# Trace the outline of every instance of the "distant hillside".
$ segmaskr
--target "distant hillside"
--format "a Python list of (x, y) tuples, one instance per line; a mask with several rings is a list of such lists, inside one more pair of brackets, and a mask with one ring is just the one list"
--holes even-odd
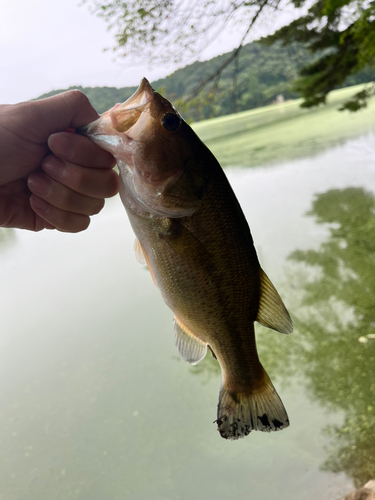
[[(196, 62), (177, 71), (165, 78), (152, 82), (153, 87), (172, 101), (189, 121), (197, 121), (217, 116), (221, 116), (262, 106), (272, 103), (278, 95), (282, 95), (285, 100), (298, 97), (297, 93), (293, 91), (292, 87), (297, 75), (298, 71), (311, 57), (302, 45), (295, 44), (284, 47), (277, 43), (270, 47), (255, 42), (244, 46), (240, 54), (237, 77), (237, 84), (235, 89), (236, 97), (234, 97), (233, 73), (235, 69), (233, 63), (225, 69), (215, 90), (211, 84), (202, 92), (187, 104), (183, 102), (201, 82), (215, 71), (229, 56), (230, 52), (203, 62)], [(125, 87), (120, 89), (113, 87), (70, 87), (79, 89), (85, 93), (100, 114), (118, 102), (123, 102), (135, 91), (137, 87)], [(356, 75), (349, 78), (345, 86), (367, 82), (375, 79), (375, 72), (370, 70), (364, 70)], [(51, 96), (69, 89), (60, 89), (41, 95), (39, 99)]]

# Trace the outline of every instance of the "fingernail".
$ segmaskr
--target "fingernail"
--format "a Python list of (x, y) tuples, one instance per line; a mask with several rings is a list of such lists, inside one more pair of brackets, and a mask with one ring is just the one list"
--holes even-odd
[(66, 164), (64, 161), (52, 155), (49, 155), (43, 160), (42, 167), (43, 170), (52, 177), (58, 179), (62, 178), (65, 172)]
[(51, 180), (43, 174), (40, 174), (36, 173), (38, 174), (33, 174), (29, 176), (28, 181), (28, 186), (31, 191), (35, 194), (38, 194), (44, 196), (48, 195), (51, 185)]
[(46, 212), (49, 210), (50, 206), (51, 205), (44, 200), (34, 195), (33, 194), (30, 198), (30, 202), (33, 208), (34, 208), (39, 211)]
[(74, 154), (75, 147), (76, 143), (75, 135), (70, 133), (63, 132), (59, 133), (53, 134), (48, 138), (48, 145), (52, 152), (59, 156), (64, 157), (62, 158), (70, 159)]

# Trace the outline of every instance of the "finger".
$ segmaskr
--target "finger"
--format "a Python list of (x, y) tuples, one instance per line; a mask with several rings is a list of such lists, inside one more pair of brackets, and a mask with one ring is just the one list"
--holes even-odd
[(64, 161), (53, 155), (49, 155), (42, 161), (42, 169), (49, 177), (58, 181), (73, 190), (84, 195), (95, 198), (108, 198), (117, 194), (119, 187), (119, 175), (112, 169), (92, 169), (84, 167)]
[(116, 162), (112, 155), (95, 144), (89, 139), (80, 135), (67, 132), (60, 132), (50, 136), (48, 140), (48, 145), (50, 149), (56, 156), (75, 164), (93, 168), (112, 168), (115, 166)]
[(44, 220), (49, 227), (47, 228), (56, 228), (58, 231), (75, 233), (86, 230), (90, 223), (90, 218), (87, 216), (76, 214), (56, 208), (44, 200), (34, 195), (30, 196), (30, 204), (35, 213), (42, 219)]
[(100, 198), (94, 198), (80, 194), (73, 190), (41, 173), (35, 173), (28, 177), (28, 187), (31, 192), (51, 205), (61, 210), (83, 215), (94, 215), (100, 212), (104, 205), (104, 199)]
[(34, 211), (33, 210), (34, 216), (34, 225), (33, 230), (36, 232), (40, 231), (44, 229), (50, 229), (54, 230), (57, 228), (42, 218)]
[(43, 220), (30, 208), (30, 192), (27, 186), (27, 179), (21, 179), (9, 183), (4, 186), (0, 186), (0, 227), (25, 229), (33, 231), (39, 231), (43, 229), (53, 229), (55, 228)]

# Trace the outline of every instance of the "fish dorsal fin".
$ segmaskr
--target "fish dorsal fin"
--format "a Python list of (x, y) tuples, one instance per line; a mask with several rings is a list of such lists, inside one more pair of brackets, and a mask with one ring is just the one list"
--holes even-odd
[(147, 265), (147, 264), (144, 252), (142, 247), (138, 239), (135, 239), (134, 245), (134, 249), (137, 262), (141, 264), (142, 265)]
[(264, 271), (260, 267), (260, 297), (258, 313), (256, 319), (261, 324), (264, 326), (286, 334), (292, 332), (293, 328), (293, 324), (289, 314), (280, 296)]
[(207, 344), (203, 342), (199, 339), (186, 328), (176, 316), (174, 318), (175, 344), (178, 352), (182, 358), (184, 360), (191, 364), (195, 365), (205, 357), (207, 350)]

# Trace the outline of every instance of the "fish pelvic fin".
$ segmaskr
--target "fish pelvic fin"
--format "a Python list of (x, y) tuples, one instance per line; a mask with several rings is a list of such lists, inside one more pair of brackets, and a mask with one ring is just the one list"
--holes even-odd
[(273, 329), (283, 334), (291, 333), (293, 329), (293, 324), (289, 314), (280, 296), (264, 271), (260, 267), (260, 296), (259, 307), (256, 319), (259, 323), (266, 327)]
[(147, 265), (147, 263), (145, 255), (142, 247), (138, 239), (135, 239), (134, 246), (135, 256), (138, 263), (142, 265)]
[(174, 320), (175, 344), (178, 352), (183, 360), (193, 365), (197, 364), (200, 361), (205, 357), (207, 350), (207, 344), (198, 339), (175, 315)]
[(142, 265), (146, 265), (150, 273), (154, 283), (155, 284), (157, 288), (158, 286), (154, 273), (147, 255), (138, 239), (136, 238), (134, 243), (134, 247), (135, 255), (137, 262), (141, 264)]
[(265, 432), (278, 431), (284, 429), (289, 426), (289, 419), (283, 404), (267, 374), (264, 371), (264, 384), (255, 391), (245, 393), (241, 392), (236, 393), (228, 389), (224, 383), (221, 389), (219, 399), (217, 417), (216, 421), (218, 430), (220, 434), (224, 439), (235, 440), (247, 436), (252, 430), (256, 430)]

